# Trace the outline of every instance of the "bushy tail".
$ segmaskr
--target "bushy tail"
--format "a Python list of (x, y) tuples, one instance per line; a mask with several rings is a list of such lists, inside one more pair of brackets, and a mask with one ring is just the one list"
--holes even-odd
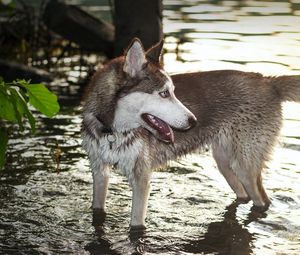
[(271, 82), (272, 84), (283, 101), (292, 101), (299, 102), (300, 104), (300, 75), (295, 75), (291, 76), (285, 76), (273, 77)]

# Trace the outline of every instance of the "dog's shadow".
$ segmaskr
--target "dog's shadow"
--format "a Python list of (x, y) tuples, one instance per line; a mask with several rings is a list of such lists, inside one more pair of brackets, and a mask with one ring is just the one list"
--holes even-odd
[(227, 254), (239, 254), (244, 255), (252, 254), (252, 244), (255, 238), (253, 234), (250, 233), (246, 227), (250, 223), (266, 217), (268, 215), (264, 212), (260, 212), (252, 209), (245, 220), (238, 219), (236, 214), (237, 208), (240, 204), (235, 202), (227, 206), (227, 207), (222, 221), (211, 222), (208, 226), (206, 233), (197, 240), (191, 241), (185, 245), (184, 244), (183, 251), (192, 253)]
[[(206, 233), (196, 240), (194, 239), (183, 245), (178, 245), (182, 251), (190, 253), (237, 254), (252, 254), (252, 244), (255, 238), (247, 229), (246, 226), (252, 222), (261, 218), (265, 218), (267, 214), (263, 212), (258, 212), (254, 210), (251, 210), (246, 219), (242, 220), (237, 218), (236, 214), (239, 203), (234, 202), (225, 208), (224, 217), (222, 221), (211, 222), (208, 226)], [(115, 244), (111, 241), (107, 239), (104, 230), (103, 225), (105, 218), (105, 214), (93, 213), (93, 225), (95, 229), (96, 239), (88, 244), (85, 248), (91, 255), (106, 254), (114, 255), (121, 254), (125, 253), (114, 248)], [(147, 238), (144, 231), (134, 231), (129, 233), (127, 241), (123, 243), (128, 248), (126, 254), (145, 254), (145, 245), (142, 238)]]

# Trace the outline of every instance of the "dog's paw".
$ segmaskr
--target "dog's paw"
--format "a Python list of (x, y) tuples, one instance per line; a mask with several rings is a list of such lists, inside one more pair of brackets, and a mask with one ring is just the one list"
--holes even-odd
[(105, 220), (106, 216), (106, 212), (102, 209), (98, 208), (94, 208), (93, 211), (93, 216), (92, 225), (95, 226), (93, 227), (102, 226)]
[(134, 226), (130, 226), (129, 236), (131, 241), (134, 242), (138, 240), (143, 236), (144, 236), (144, 235), (146, 231), (146, 227), (143, 225), (138, 225)]
[(144, 232), (146, 229), (147, 228), (143, 225), (136, 225), (134, 226), (130, 226), (130, 232)]
[(235, 203), (240, 204), (247, 204), (250, 200), (250, 198), (248, 197), (237, 197), (235, 201)]
[(270, 203), (266, 203), (265, 205), (261, 206), (254, 205), (251, 207), (251, 211), (254, 212), (259, 213), (263, 213), (267, 211), (269, 209)]

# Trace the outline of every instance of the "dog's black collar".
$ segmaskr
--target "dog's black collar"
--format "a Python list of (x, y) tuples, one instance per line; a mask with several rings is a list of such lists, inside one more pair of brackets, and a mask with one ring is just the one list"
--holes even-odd
[(104, 124), (106, 123), (98, 116), (96, 116), (97, 120), (104, 126), (100, 129), (101, 133), (106, 134), (113, 134), (112, 128)]
[(113, 132), (111, 128), (109, 127), (104, 126), (103, 128), (102, 126), (101, 132), (105, 134), (112, 134)]

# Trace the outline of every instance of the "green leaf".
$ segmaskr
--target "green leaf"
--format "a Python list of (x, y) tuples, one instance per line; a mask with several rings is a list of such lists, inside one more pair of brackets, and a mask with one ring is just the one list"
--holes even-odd
[(0, 86), (0, 118), (15, 122), (17, 121), (17, 118), (14, 106), (11, 100), (11, 95), (8, 94), (5, 87), (4, 86)]
[(2, 169), (5, 163), (6, 159), (5, 154), (6, 156), (6, 151), (8, 140), (8, 136), (6, 130), (7, 129), (1, 128), (0, 129), (0, 170)]
[(16, 116), (19, 126), (19, 127), (21, 131), (24, 131), (24, 127), (23, 125), (22, 118), (24, 113), (24, 109), (22, 107), (19, 102), (20, 101), (20, 97), (19, 97), (15, 88), (11, 87), (9, 90), (11, 96), (12, 102)]
[(36, 121), (31, 112), (29, 109), (27, 109), (26, 114), (27, 117), (29, 121), (32, 131), (32, 133), (35, 133), (36, 130), (35, 125)]
[(29, 103), (42, 113), (48, 117), (51, 117), (55, 115), (59, 110), (59, 105), (57, 101), (57, 96), (51, 92), (42, 84), (23, 84), (25, 83), (21, 84), (27, 89), (29, 98)]
[[(35, 119), (32, 114), (30, 110), (29, 110), (26, 102), (24, 98), (23, 93), (18, 93), (22, 91), (19, 91), (14, 88), (10, 88), (10, 91), (15, 105), (17, 109), (18, 114), (21, 116), (21, 120), (18, 119), (18, 122), (22, 122), (22, 118), (25, 114), (28, 119), (33, 133), (35, 132)], [(19, 125), (22, 131), (22, 129), (20, 123), (19, 124)]]

